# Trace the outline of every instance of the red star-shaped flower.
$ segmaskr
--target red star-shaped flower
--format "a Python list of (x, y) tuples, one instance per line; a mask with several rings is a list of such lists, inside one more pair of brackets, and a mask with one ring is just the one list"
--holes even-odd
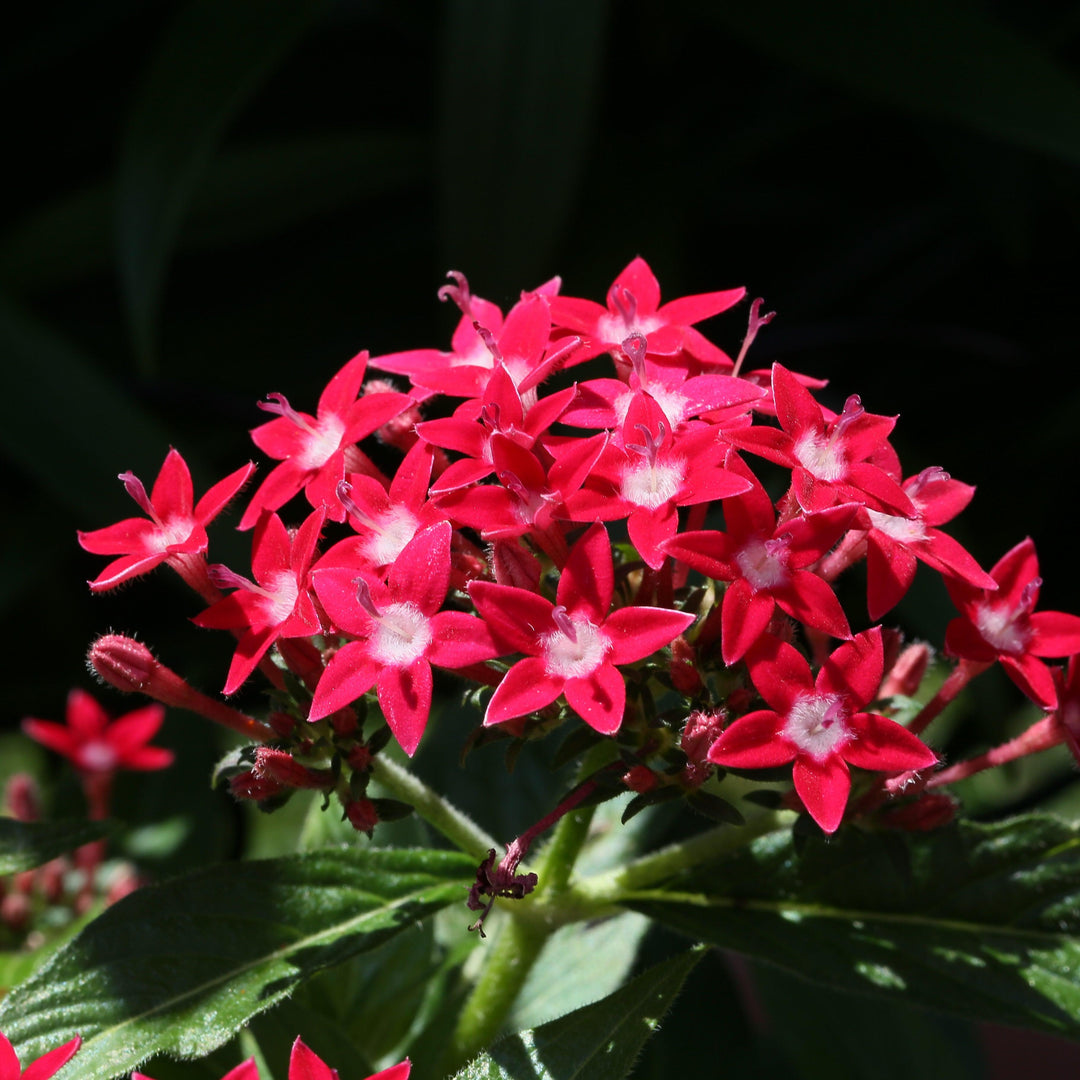
[(883, 649), (880, 626), (860, 634), (834, 651), (822, 666), (815, 679), (805, 658), (792, 646), (767, 637), (747, 659), (753, 683), (770, 708), (749, 713), (735, 720), (711, 746), (707, 759), (717, 765), (748, 769), (777, 767), (794, 761), (793, 784), (808, 812), (825, 832), (835, 832), (842, 819), (851, 785), (848, 764), (866, 769), (893, 773), (930, 767), (937, 761), (936, 755), (917, 737), (895, 721), (862, 710), (876, 696), (883, 674)]
[(4, 1034), (0, 1032), (0, 1080), (49, 1080), (62, 1066), (68, 1062), (80, 1047), (82, 1041), (79, 1036), (39, 1057), (23, 1070), (11, 1043)]

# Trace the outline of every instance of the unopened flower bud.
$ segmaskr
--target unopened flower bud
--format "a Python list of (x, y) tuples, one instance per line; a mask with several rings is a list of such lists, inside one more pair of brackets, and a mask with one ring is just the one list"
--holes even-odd
[(925, 794), (915, 801), (886, 809), (880, 816), (881, 823), (887, 827), (907, 831), (929, 831), (946, 825), (954, 819), (958, 806), (957, 801), (945, 794)]
[(299, 763), (285, 750), (263, 746), (256, 749), (253, 773), (257, 778), (272, 780), (284, 787), (321, 790), (332, 786), (335, 780), (329, 769), (313, 769)]
[(702, 689), (703, 685), (697, 666), (697, 656), (694, 648), (681, 634), (672, 641), (672, 659), (670, 670), (673, 685), (678, 692), (690, 697), (696, 696)]
[(281, 794), (286, 789), (283, 785), (270, 778), (257, 777), (252, 770), (230, 777), (229, 782), (230, 793), (236, 798), (258, 801), (269, 799)]
[(538, 591), (542, 570), (539, 560), (524, 548), (517, 539), (508, 540), (495, 540), (490, 549), (492, 568), (496, 583), (522, 588), (532, 592)]
[(13, 892), (4, 896), (0, 903), (0, 921), (11, 929), (17, 932), (26, 928), (31, 916), (31, 901), (26, 894), (19, 892)]
[(9, 778), (5, 790), (4, 799), (7, 812), (17, 821), (31, 822), (40, 820), (41, 814), (40, 791), (34, 778), (24, 773), (15, 773)]
[(640, 794), (647, 792), (655, 788), (658, 782), (654, 773), (647, 766), (640, 764), (632, 767), (622, 778), (623, 783), (630, 789)]
[(345, 815), (354, 828), (371, 836), (374, 828), (379, 819), (374, 805), (367, 797), (349, 801), (345, 806)]
[(358, 744), (349, 751), (346, 759), (349, 766), (354, 772), (365, 772), (370, 768), (373, 759), (373, 755), (367, 744)]
[(927, 669), (931, 655), (930, 647), (924, 643), (915, 643), (904, 649), (883, 680), (878, 696), (884, 698), (899, 695), (911, 697), (917, 692)]

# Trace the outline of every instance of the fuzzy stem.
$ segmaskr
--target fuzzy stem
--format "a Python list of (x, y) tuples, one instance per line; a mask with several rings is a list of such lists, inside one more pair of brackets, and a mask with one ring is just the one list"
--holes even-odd
[(926, 782), (925, 787), (929, 789), (939, 787), (965, 779), (979, 772), (1055, 746), (1064, 741), (1065, 733), (1057, 714), (1052, 714), (1035, 723), (1019, 736), (976, 757), (956, 764), (933, 775)]
[(986, 670), (992, 665), (988, 662), (980, 662), (961, 659), (957, 666), (950, 674), (934, 696), (923, 707), (908, 726), (908, 730), (917, 735), (921, 733), (958, 695), (971, 679)]
[(382, 754), (377, 754), (372, 763), (372, 776), (395, 796), (412, 805), (423, 819), (462, 851), (481, 862), (487, 857), (490, 850), (499, 846), (497, 842), (476, 825), (469, 817), (431, 789), (405, 768)]

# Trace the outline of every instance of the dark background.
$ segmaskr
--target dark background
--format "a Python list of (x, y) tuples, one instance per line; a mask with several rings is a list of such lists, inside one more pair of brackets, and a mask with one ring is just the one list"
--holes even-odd
[[(1043, 607), (1080, 611), (1075, 548), (1080, 371), (1075, 299), (1080, 208), (1080, 9), (1070, 3), (939, 0), (757, 0), (749, 4), (639, 0), (505, 0), (155, 3), (106, 0), (35, 5), (8, 22), (0, 52), (7, 190), (0, 227), (0, 356), (5, 388), (0, 436), (4, 488), (0, 596), (5, 632), (0, 727), (28, 714), (59, 718), (69, 686), (91, 684), (81, 664), (89, 640), (109, 628), (137, 633), (167, 661), (208, 691), (223, 683), (230, 646), (185, 622), (200, 607), (165, 570), (121, 592), (91, 598), (83, 584), (103, 563), (79, 550), (73, 535), (135, 513), (115, 474), (131, 468), (150, 486), (170, 443), (185, 453), (200, 492), (255, 453), (244, 432), (264, 419), (254, 402), (274, 390), (309, 411), (326, 379), (354, 353), (446, 345), (458, 314), (434, 298), (448, 268), (466, 271), (476, 293), (508, 307), (522, 290), (560, 273), (566, 294), (601, 299), (614, 276), (637, 253), (657, 272), (665, 298), (744, 284), (779, 314), (755, 345), (752, 367), (774, 361), (832, 380), (823, 398), (837, 408), (855, 391), (870, 411), (901, 415), (894, 439), (908, 474), (936, 464), (980, 489), (955, 531), (987, 568), (1024, 535), (1034, 536), (1043, 562)], [(921, 581), (898, 614), (910, 629), (940, 643), (950, 610), (941, 590)], [(167, 742), (199, 746), (196, 787), (213, 753), (191, 718), (171, 718)], [(250, 542), (222, 523), (212, 535), (212, 558), (241, 567)], [(736, 351), (745, 325), (745, 305), (705, 329), (721, 346)], [(1012, 690), (1002, 679), (981, 693), (990, 706)], [(982, 738), (999, 723), (989, 708)]]

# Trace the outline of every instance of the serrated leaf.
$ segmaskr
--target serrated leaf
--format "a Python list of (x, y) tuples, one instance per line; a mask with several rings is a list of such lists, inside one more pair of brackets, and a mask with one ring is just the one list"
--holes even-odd
[(40, 866), (56, 857), (107, 835), (108, 829), (104, 822), (72, 821), (52, 823), (24, 822), (8, 818), (0, 818), (0, 875), (12, 874)]
[(879, 0), (871, 5), (858, 0), (822, 0), (810, 6), (795, 0), (768, 0), (754, 5), (701, 4), (701, 10), (756, 47), (857, 93), (861, 99), (875, 98), (902, 109), (962, 124), (1014, 144), (1074, 162), (1080, 161), (1080, 83), (1047, 50), (971, 4), (947, 0)]
[(858, 994), (869, 994), (984, 1019), (1080, 1037), (1080, 830), (1052, 818), (1032, 816), (994, 825), (962, 823), (927, 834), (866, 833), (850, 827), (832, 838), (807, 837), (797, 852), (790, 832), (772, 833), (708, 868), (678, 876), (661, 889), (626, 900), (626, 905), (692, 937), (774, 963), (808, 980)]
[(152, 353), (154, 329), (165, 267), (183, 214), (206, 163), (226, 128), (276, 66), (326, 8), (322, 0), (263, 0), (256, 13), (242, 5), (223, 4), (215, 0), (194, 0), (183, 7), (165, 32), (138, 94), (126, 131), (119, 168), (117, 232), (121, 274), (136, 351), (145, 364)]
[(456, 1080), (572, 1080), (586, 1077), (590, 1080), (619, 1080), (628, 1075), (643, 1044), (657, 1027), (701, 955), (700, 950), (690, 950), (651, 968), (608, 997), (537, 1028), (502, 1040), (454, 1075)]
[(183, 1058), (200, 1057), (226, 1042), (245, 1022), (287, 996), (298, 983), (318, 971), (374, 948), (445, 906), (460, 902), (476, 868), (467, 856), (448, 852), (370, 849), (366, 851), (318, 851), (274, 860), (229, 864), (203, 870), (164, 885), (142, 888), (112, 907), (0, 1004), (0, 1026), (25, 1061), (79, 1033), (84, 1043), (68, 1074), (71, 1080), (102, 1080), (128, 1072), (154, 1054), (166, 1053)]

